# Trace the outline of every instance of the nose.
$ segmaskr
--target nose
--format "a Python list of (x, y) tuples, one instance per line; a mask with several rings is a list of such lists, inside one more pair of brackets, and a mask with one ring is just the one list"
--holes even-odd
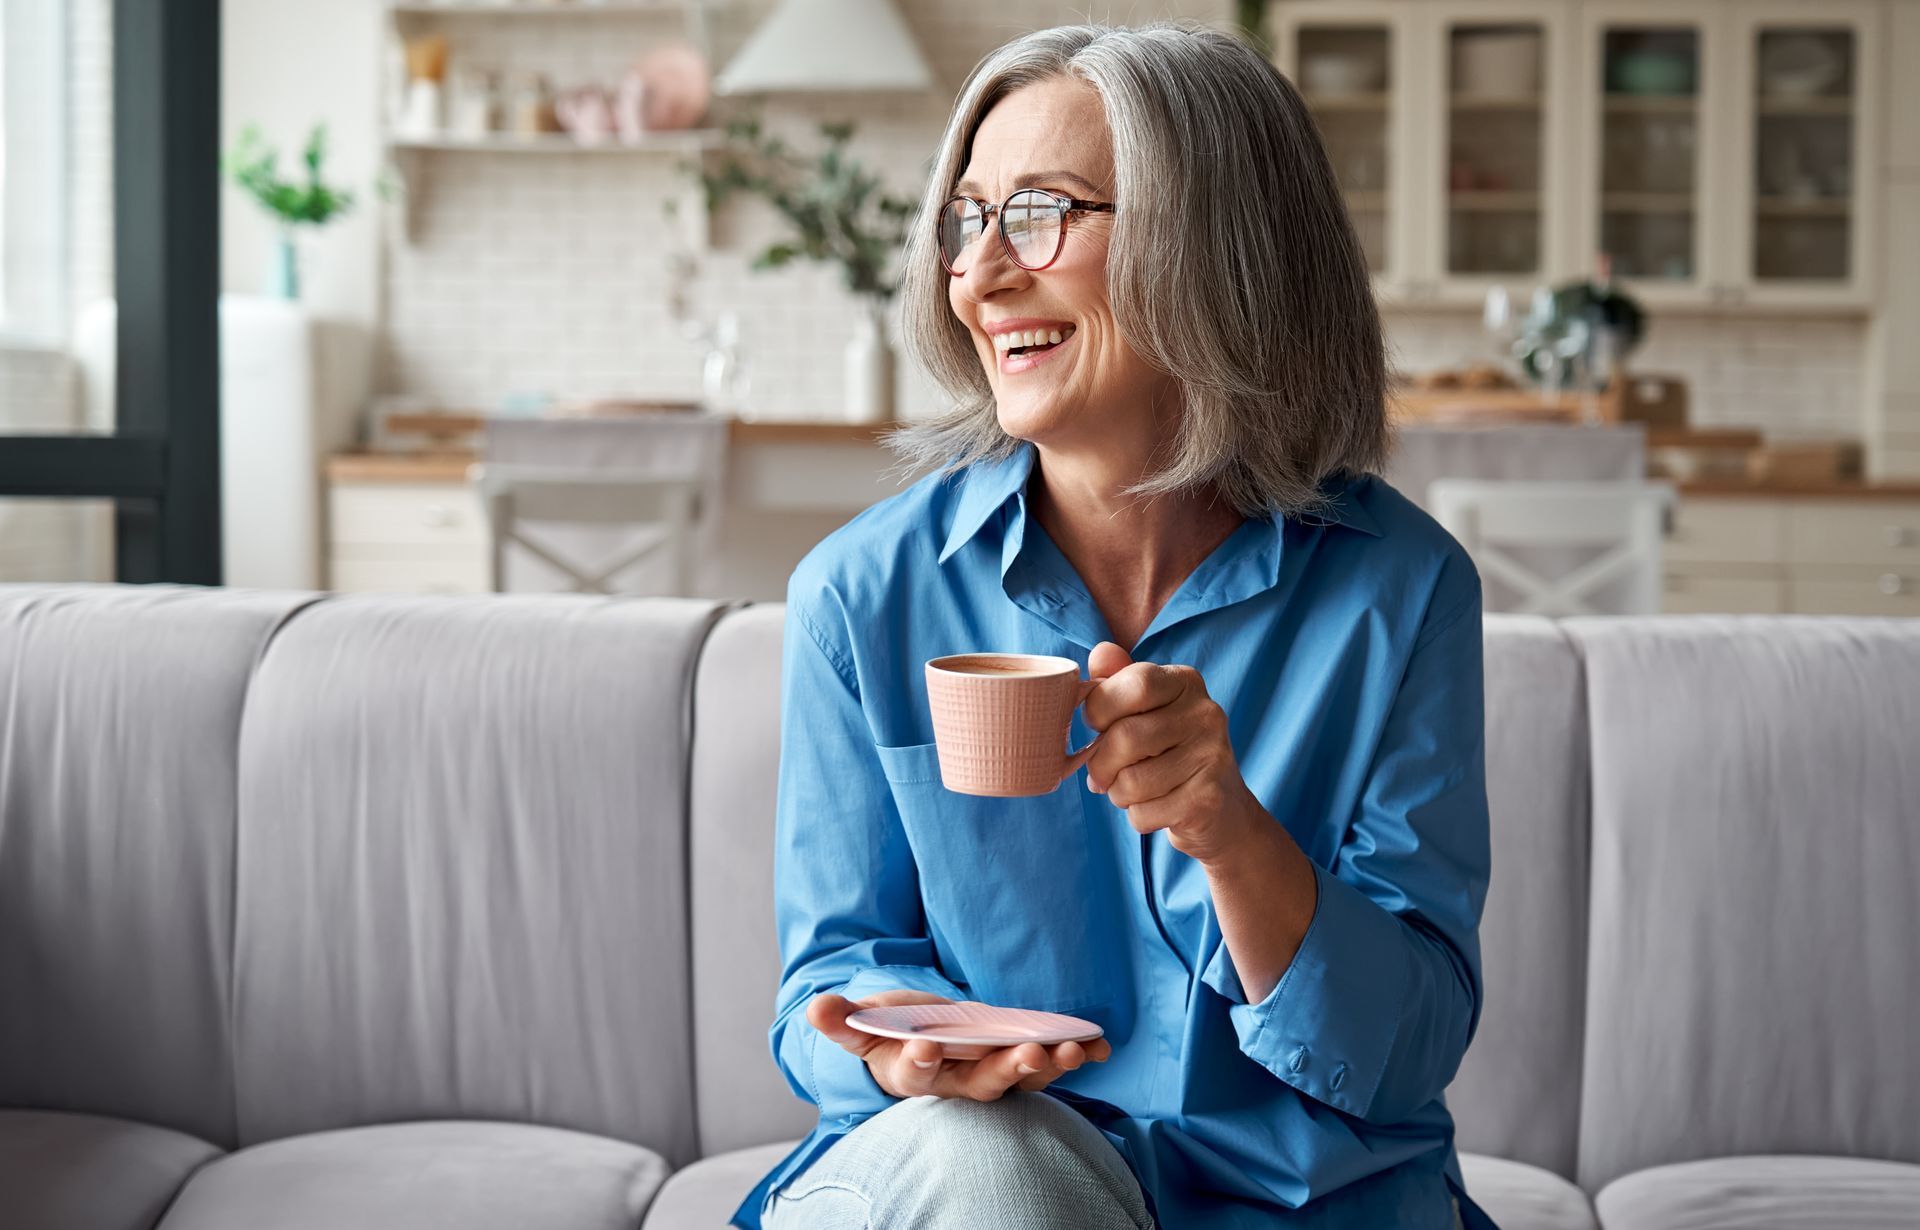
[(1013, 261), (996, 227), (990, 225), (975, 241), (969, 254), (972, 259), (965, 272), (955, 279), (961, 294), (973, 302), (984, 303), (988, 297), (999, 291), (1024, 285), (1030, 282), (1033, 274)]

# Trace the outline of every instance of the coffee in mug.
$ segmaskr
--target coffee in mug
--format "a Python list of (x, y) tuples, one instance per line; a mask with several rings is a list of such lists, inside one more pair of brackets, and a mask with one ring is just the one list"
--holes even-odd
[(926, 679), (942, 780), (947, 790), (988, 797), (1019, 797), (1049, 793), (1090, 759), (1095, 743), (1071, 754), (1067, 749), (1072, 716), (1094, 685), (1080, 678), (1078, 665), (1067, 658), (1037, 655), (980, 653), (942, 656), (925, 663)]

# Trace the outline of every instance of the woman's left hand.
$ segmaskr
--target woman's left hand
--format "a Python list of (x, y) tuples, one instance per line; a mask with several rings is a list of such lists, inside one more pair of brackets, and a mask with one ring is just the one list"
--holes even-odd
[(1243, 780), (1230, 742), (1226, 712), (1211, 698), (1199, 672), (1193, 667), (1134, 662), (1119, 644), (1102, 641), (1089, 656), (1089, 677), (1098, 681), (1085, 702), (1084, 719), (1101, 737), (1087, 768), (1089, 787), (1126, 811), (1132, 827), (1144, 834), (1165, 829), (1173, 846), (1204, 864), (1222, 857), (1270, 819)]

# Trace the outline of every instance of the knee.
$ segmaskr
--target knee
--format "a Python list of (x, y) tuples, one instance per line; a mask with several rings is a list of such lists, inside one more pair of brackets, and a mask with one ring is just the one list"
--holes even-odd
[(944, 1199), (987, 1208), (1013, 1194), (1076, 1191), (1103, 1196), (1138, 1192), (1131, 1173), (1101, 1133), (1071, 1108), (1044, 1094), (1015, 1091), (994, 1102), (933, 1098), (912, 1099), (889, 1110), (901, 1119), (897, 1126), (903, 1168), (899, 1178), (912, 1185), (934, 1183)]

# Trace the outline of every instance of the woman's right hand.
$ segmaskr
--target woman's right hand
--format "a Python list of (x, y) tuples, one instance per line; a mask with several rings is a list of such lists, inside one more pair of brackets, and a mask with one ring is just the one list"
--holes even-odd
[(915, 1004), (941, 1004), (955, 1002), (929, 993), (902, 990), (879, 993), (855, 1002), (833, 994), (818, 994), (807, 1006), (807, 1020), (827, 1038), (864, 1060), (880, 1088), (893, 1097), (906, 1098), (926, 1095), (994, 1102), (1013, 1087), (1035, 1092), (1086, 1062), (1103, 1062), (1112, 1052), (1106, 1039), (1060, 1043), (1048, 1048), (1032, 1042), (998, 1049), (976, 1060), (946, 1059), (939, 1044), (926, 1039), (908, 1041), (880, 1038), (847, 1025), (849, 1014), (866, 1008)]

